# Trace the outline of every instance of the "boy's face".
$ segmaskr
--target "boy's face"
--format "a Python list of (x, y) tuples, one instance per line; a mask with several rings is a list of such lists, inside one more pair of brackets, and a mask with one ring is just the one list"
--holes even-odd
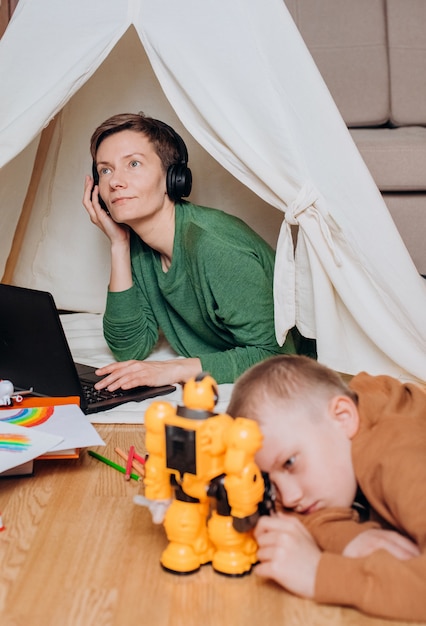
[(324, 402), (313, 412), (313, 405), (309, 403), (305, 406), (292, 400), (275, 402), (270, 399), (259, 411), (259, 424), (264, 436), (263, 446), (256, 456), (256, 460), (261, 470), (268, 472), (277, 490), (278, 499), (284, 507), (303, 514), (308, 514), (324, 508), (335, 507), (350, 507), (354, 500), (357, 486), (351, 455), (351, 439), (358, 426), (358, 414), (354, 405), (348, 398), (339, 396), (328, 403)]

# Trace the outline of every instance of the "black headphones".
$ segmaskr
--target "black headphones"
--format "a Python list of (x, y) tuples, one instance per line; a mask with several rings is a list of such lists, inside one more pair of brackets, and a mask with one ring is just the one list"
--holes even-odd
[(171, 200), (175, 202), (180, 200), (184, 197), (189, 196), (192, 186), (192, 175), (191, 171), (187, 165), (188, 161), (188, 152), (185, 144), (181, 136), (169, 125), (159, 120), (154, 120), (160, 125), (167, 130), (172, 137), (178, 147), (179, 159), (178, 163), (170, 165), (167, 171), (166, 184), (167, 194)]
[[(93, 189), (95, 185), (99, 185), (99, 175), (97, 169), (96, 163), (93, 159), (92, 164), (92, 171), (93, 185), (92, 189), (91, 198), (92, 198)], [(99, 194), (98, 195), (98, 200), (101, 207), (108, 215), (109, 213), (108, 209), (105, 203)]]

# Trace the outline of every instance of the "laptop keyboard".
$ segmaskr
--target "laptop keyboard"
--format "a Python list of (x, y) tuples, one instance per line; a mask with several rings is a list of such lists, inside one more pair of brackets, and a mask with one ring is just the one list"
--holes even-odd
[(112, 392), (105, 389), (100, 390), (96, 389), (93, 385), (81, 381), (83, 391), (87, 404), (90, 405), (104, 400), (108, 400), (114, 398), (120, 398), (125, 396), (126, 392), (119, 390)]

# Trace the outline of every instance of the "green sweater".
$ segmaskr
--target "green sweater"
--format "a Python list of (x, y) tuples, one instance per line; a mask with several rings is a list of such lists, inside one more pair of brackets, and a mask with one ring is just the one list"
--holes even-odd
[(176, 205), (175, 232), (172, 262), (167, 273), (162, 270), (160, 255), (141, 240), (135, 233), (131, 233), (131, 260), (134, 285), (128, 291), (108, 293), (104, 322), (105, 339), (117, 360), (144, 359), (151, 353), (158, 339), (160, 328), (173, 349), (183, 357), (199, 357), (204, 371), (208, 371), (218, 383), (232, 382), (250, 366), (274, 354), (295, 352), (293, 338), (290, 332), (283, 347), (277, 344), (274, 331), (273, 280), (274, 253), (271, 247), (242, 221), (219, 210), (184, 203)]

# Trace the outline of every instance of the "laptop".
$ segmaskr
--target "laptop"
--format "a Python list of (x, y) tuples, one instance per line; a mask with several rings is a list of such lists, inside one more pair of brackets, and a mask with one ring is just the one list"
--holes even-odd
[(95, 373), (95, 367), (74, 363), (54, 300), (50, 293), (32, 289), (0, 284), (0, 379), (7, 379), (12, 381), (16, 391), (32, 389), (32, 395), (41, 396), (79, 396), (82, 410), (87, 414), (103, 411), (130, 401), (139, 401), (170, 393), (176, 389), (173, 385), (154, 387), (143, 386), (124, 391), (109, 392), (105, 390), (99, 391), (94, 388), (94, 384), (101, 379)]

